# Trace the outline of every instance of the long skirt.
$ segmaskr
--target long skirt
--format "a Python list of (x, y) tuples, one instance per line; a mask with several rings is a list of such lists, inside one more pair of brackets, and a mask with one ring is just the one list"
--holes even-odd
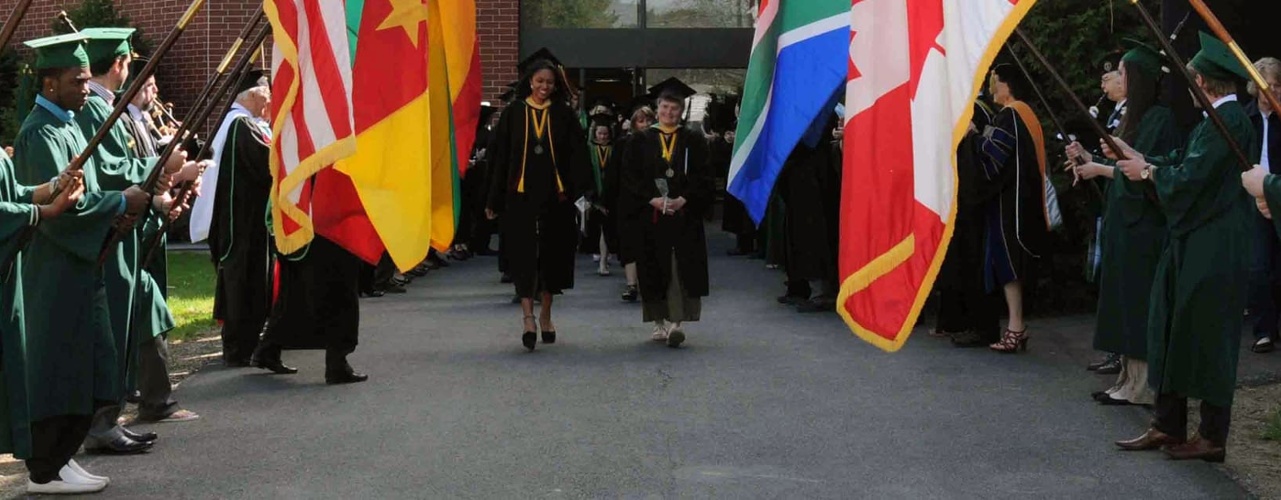
[(682, 285), (675, 252), (672, 251), (672, 273), (665, 299), (643, 302), (643, 321), (650, 322), (663, 320), (676, 323), (696, 321), (700, 321), (701, 311), (701, 297), (688, 297)]

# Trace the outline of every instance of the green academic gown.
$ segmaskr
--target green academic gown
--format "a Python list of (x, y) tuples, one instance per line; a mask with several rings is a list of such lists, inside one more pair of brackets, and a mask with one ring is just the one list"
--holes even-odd
[[(85, 163), (84, 178), (86, 193), (73, 209), (53, 220), (43, 221), (23, 255), (23, 291), (26, 308), (27, 371), (31, 421), (62, 415), (89, 415), (93, 413), (95, 400), (118, 401), (122, 396), (119, 386), (117, 354), (111, 328), (103, 273), (97, 262), (99, 252), (113, 220), (125, 212), (125, 200), (120, 192), (101, 190), (92, 158)], [(15, 167), (17, 182), (27, 185), (39, 185), (54, 177), (87, 147), (87, 141), (73, 120), (65, 120), (38, 104), (26, 118), (15, 142)]]
[[(1241, 187), (1239, 163), (1224, 137), (1209, 120), (1203, 120), (1191, 133), (1184, 154), (1148, 158), (1149, 162), (1160, 167), (1151, 176), (1168, 224), (1169, 239), (1160, 259), (1152, 289), (1148, 334), (1149, 384), (1160, 393), (1198, 399), (1220, 407), (1231, 406), (1234, 394), (1244, 310), (1247, 302), (1248, 271), (1253, 249), (1252, 217), (1255, 203)], [(1246, 151), (1259, 151), (1251, 124), (1240, 103), (1228, 101), (1217, 108), (1233, 138)]]
[(1270, 174), (1265, 177), (1264, 191), (1266, 202), (1269, 210), (1272, 214), (1272, 222), (1279, 238), (1281, 235), (1281, 176)]
[[(1149, 298), (1158, 262), (1166, 243), (1167, 230), (1165, 216), (1154, 202), (1151, 184), (1130, 181), (1118, 171), (1108, 186), (1103, 224), (1100, 239), (1102, 250), (1102, 265), (1099, 280), (1099, 297), (1094, 346), (1097, 350), (1120, 354), (1136, 360), (1147, 360), (1147, 330)], [(1165, 156), (1178, 149), (1182, 141), (1175, 126), (1172, 112), (1164, 106), (1154, 106), (1144, 113), (1132, 146), (1152, 156)]]
[[(112, 329), (121, 358), (120, 363), (129, 368), (124, 374), (122, 391), (132, 391), (136, 378), (137, 346), (140, 341), (171, 330), (174, 326), (174, 322), (160, 289), (148, 271), (139, 269), (143, 243), (155, 235), (159, 228), (154, 216), (121, 239), (105, 263), (104, 271)], [(157, 158), (139, 159), (133, 153), (133, 139), (123, 121), (130, 118), (126, 116), (117, 121), (94, 153), (94, 164), (99, 187), (106, 190), (123, 191), (131, 186), (144, 184), (155, 165)], [(91, 92), (85, 106), (74, 118), (86, 138), (91, 137), (104, 124), (112, 111), (112, 105), (100, 96)]]
[[(26, 335), (24, 322), (23, 279), (21, 256), (19, 252), (9, 277), (4, 275), (5, 270), (0, 270), (0, 453), (10, 453), (20, 459), (29, 458), (31, 453), (30, 425), (26, 370)], [(14, 178), (12, 161), (0, 150), (0, 243), (0, 256), (6, 258), (13, 253), (20, 236), (28, 227), (36, 208), (31, 202), (34, 190), (18, 184)]]

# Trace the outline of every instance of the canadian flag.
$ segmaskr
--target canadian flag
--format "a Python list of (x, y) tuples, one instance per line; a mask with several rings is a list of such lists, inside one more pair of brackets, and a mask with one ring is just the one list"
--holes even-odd
[(956, 202), (955, 152), (971, 118), (974, 99), (1002, 45), (1036, 0), (852, 0), (844, 143), (844, 166), (839, 270), (842, 282), (838, 311), (856, 335), (886, 351), (898, 351), (907, 340), (938, 273), (952, 233)]

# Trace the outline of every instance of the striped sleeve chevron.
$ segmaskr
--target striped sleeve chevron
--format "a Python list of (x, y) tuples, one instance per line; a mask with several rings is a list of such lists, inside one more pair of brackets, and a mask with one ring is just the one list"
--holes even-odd
[(898, 351), (906, 342), (937, 275), (951, 237), (955, 220), (956, 192), (955, 150), (966, 132), (977, 93), (1001, 46), (1036, 0), (853, 0), (848, 48), (844, 170), (842, 191), (839, 271), (842, 281), (837, 310), (857, 335), (885, 351)]
[(729, 174), (729, 192), (743, 202), (752, 218), (758, 223), (763, 219), (769, 198), (784, 162), (814, 120), (820, 116), (833, 94), (845, 80), (849, 24), (849, 13), (847, 0), (762, 0), (760, 7), (745, 86), (735, 146)]

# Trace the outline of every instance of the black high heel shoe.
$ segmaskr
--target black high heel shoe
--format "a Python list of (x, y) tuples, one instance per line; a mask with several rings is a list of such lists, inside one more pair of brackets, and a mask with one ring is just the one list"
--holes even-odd
[[(522, 343), (527, 350), (534, 351), (536, 347), (537, 335), (534, 331), (528, 330), (522, 334)], [(527, 316), (523, 319), (534, 319), (534, 316)]]
[(556, 336), (557, 332), (554, 330), (543, 330), (541, 334), (543, 343), (546, 344), (554, 344), (556, 341)]

